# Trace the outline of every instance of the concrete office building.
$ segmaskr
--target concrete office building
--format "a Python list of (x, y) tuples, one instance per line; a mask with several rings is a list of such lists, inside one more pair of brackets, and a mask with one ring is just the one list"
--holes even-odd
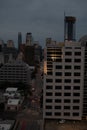
[(29, 64), (27, 64), (22, 61), (16, 60), (18, 61), (10, 61), (2, 66), (0, 69), (0, 82), (8, 81), (9, 82), (22, 82), (28, 84), (30, 83), (30, 69), (28, 65)]
[(77, 42), (67, 41), (63, 43), (58, 43), (51, 40), (53, 39), (48, 40), (47, 38), (47, 41), (45, 51), (44, 73), (44, 79), (43, 98), (43, 118), (46, 119), (62, 119), (77, 120), (81, 120), (83, 115), (83, 103), (84, 85), (84, 55), (85, 47), (79, 42)]
[(86, 119), (87, 121), (87, 35), (86, 35), (82, 37), (81, 37), (79, 41), (79, 43), (80, 41), (82, 45), (85, 46), (85, 50), (84, 55), (85, 53), (84, 62), (84, 83), (83, 96), (83, 119)]
[(32, 34), (33, 33), (26, 33), (26, 46), (31, 46), (32, 44), (32, 39), (33, 41)]
[(21, 32), (18, 32), (18, 51), (20, 51), (20, 47), (22, 43), (22, 36)]

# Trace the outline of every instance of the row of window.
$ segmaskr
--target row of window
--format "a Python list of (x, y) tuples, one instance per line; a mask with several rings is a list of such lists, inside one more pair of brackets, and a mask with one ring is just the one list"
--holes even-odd
[[(74, 52), (74, 55), (77, 56), (81, 56), (81, 52), (77, 51), (79, 52)], [(72, 55), (72, 52), (71, 51), (67, 51), (66, 53), (65, 51), (65, 55), (69, 55), (68, 56)]]
[[(64, 75), (67, 76), (72, 76), (73, 73), (73, 76), (80, 76), (81, 74), (81, 72), (76, 72), (72, 73), (70, 72), (65, 72)], [(64, 74), (61, 72), (55, 72), (55, 76), (62, 76)], [(47, 72), (48, 75), (53, 75), (53, 72)]]
[[(64, 99), (63, 101), (60, 99), (55, 99), (55, 103), (63, 103), (61, 102), (67, 103), (71, 103), (71, 100), (69, 99)], [(78, 99), (73, 99), (73, 103), (80, 103), (80, 100)], [(46, 103), (52, 103), (53, 100), (51, 99), (46, 99)]]
[[(58, 53), (58, 55), (62, 55), (62, 52), (61, 51), (57, 52), (59, 51), (53, 52), (55, 51), (49, 52), (48, 50), (47, 55), (48, 56), (49, 54), (49, 56), (53, 54), (54, 52), (57, 56)], [(75, 54), (73, 55), (77, 56), (81, 56), (81, 52), (78, 51), (73, 53)], [(64, 53), (66, 54), (65, 55), (71, 56), (72, 55), (72, 51), (68, 51)]]
[[(61, 72), (57, 72), (56, 71), (55, 76), (62, 76), (63, 73)], [(65, 74), (63, 75), (67, 76), (71, 76), (73, 74), (70, 72), (65, 72)], [(74, 72), (74, 76), (80, 76), (82, 74), (79, 72)]]
[[(60, 90), (63, 88), (66, 90), (69, 90), (73, 87), (73, 90), (80, 90), (80, 86), (64, 86), (65, 87), (61, 86), (57, 85), (59, 86), (55, 86), (55, 89)], [(48, 85), (47, 84), (46, 89), (53, 89), (53, 86), (52, 85)]]
[[(81, 62), (81, 58), (77, 59), (74, 59), (74, 62), (78, 63)], [(62, 62), (62, 59), (58, 58), (55, 58), (55, 61), (60, 62)], [(68, 58), (69, 59), (65, 59), (65, 62), (72, 62), (72, 59)], [(47, 58), (47, 61), (53, 61), (52, 58)]]
[[(72, 69), (73, 66), (69, 65), (65, 65), (65, 69)], [(56, 65), (56, 68), (54, 69), (62, 69), (64, 67), (61, 65)], [(76, 66), (75, 64), (74, 69), (81, 69), (81, 66), (77, 65)]]
[[(78, 112), (74, 112), (73, 111), (72, 116), (79, 116), (79, 113)], [(71, 113), (69, 112), (64, 112), (64, 116), (70, 116)], [(61, 116), (61, 112), (55, 112), (54, 115), (57, 116)], [(52, 116), (52, 112), (46, 112), (45, 114), (48, 116)]]
[[(62, 79), (55, 79), (55, 83), (62, 83)], [(72, 80), (70, 79), (64, 79), (64, 82), (67, 83), (71, 83)], [(80, 83), (81, 80), (79, 79), (74, 79), (73, 82), (76, 83)], [(52, 83), (53, 81), (53, 79), (46, 79), (47, 84), (48, 83)]]
[[(52, 96), (54, 94), (51, 92), (46, 92), (46, 96)], [(62, 96), (62, 93), (60, 92), (55, 92), (55, 96)], [(65, 93), (64, 92), (64, 96), (71, 96), (71, 93), (69, 92)], [(73, 96), (80, 96), (80, 93), (73, 93)]]
[[(70, 110), (71, 109), (75, 110), (79, 110), (81, 108), (78, 106), (74, 106), (72, 107), (68, 106), (64, 106), (63, 109)], [(58, 109), (61, 110), (62, 108), (62, 106), (54, 106), (54, 109)], [(46, 105), (45, 108), (48, 109), (52, 109), (52, 106), (50, 105)]]

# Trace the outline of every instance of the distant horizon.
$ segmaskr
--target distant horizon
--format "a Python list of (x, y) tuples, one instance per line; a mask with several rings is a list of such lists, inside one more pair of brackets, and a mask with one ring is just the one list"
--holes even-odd
[(35, 41), (39, 41), (40, 44), (43, 48), (45, 45), (45, 40), (47, 37), (51, 37), (54, 40), (59, 41), (57, 42), (64, 41), (64, 11), (66, 14), (66, 16), (72, 16), (76, 17), (76, 40), (80, 39), (83, 36), (87, 34), (87, 16), (86, 18), (87, 7), (86, 9), (87, 2), (86, 0), (82, 1), (83, 0), (65, 0), (67, 1), (61, 0), (55, 0), (53, 1), (47, 0), (42, 1), (40, 0), (34, 1), (36, 0), (25, 0), (27, 1), (21, 0), (14, 0), (16, 1), (8, 0), (9, 1), (3, 0), (0, 4), (0, 39), (2, 39), (6, 42), (7, 40), (11, 39), (14, 41), (16, 48), (17, 46), (17, 40), (18, 32), (22, 32), (23, 42), (25, 42), (25, 36), (27, 32), (31, 32), (33, 37)]

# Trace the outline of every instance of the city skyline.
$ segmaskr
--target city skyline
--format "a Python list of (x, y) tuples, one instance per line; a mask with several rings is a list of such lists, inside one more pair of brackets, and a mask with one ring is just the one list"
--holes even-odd
[(84, 0), (84, 2), (80, 0), (79, 1), (77, 0), (72, 1), (70, 0), (66, 0), (64, 4), (64, 1), (62, 0), (57, 1), (59, 0), (49, 1), (51, 0), (45, 1), (47, 0), (42, 1), (38, 0), (36, 1), (34, 0), (30, 1), (26, 0), (26, 2), (23, 0), (16, 1), (18, 0), (13, 1), (9, 0), (7, 1), (3, 0), (0, 5), (0, 14), (1, 18), (0, 23), (0, 39), (2, 39), (6, 42), (9, 38), (10, 39), (14, 40), (16, 48), (17, 46), (18, 31), (22, 33), (23, 41), (24, 43), (25, 41), (25, 36), (27, 32), (31, 32), (33, 35), (34, 41), (39, 41), (41, 46), (45, 47), (45, 39), (48, 37), (52, 37), (54, 40), (59, 41), (63, 41), (64, 39), (64, 12), (65, 12), (67, 16), (75, 16), (76, 18), (76, 40), (78, 40), (84, 35), (86, 35), (87, 29), (86, 31), (87, 21), (86, 14), (87, 10), (86, 6), (87, 2), (86, 0)]

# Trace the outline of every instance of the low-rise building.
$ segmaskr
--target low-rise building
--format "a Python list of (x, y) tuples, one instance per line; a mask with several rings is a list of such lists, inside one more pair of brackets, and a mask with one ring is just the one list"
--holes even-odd
[(5, 105), (5, 110), (8, 111), (16, 111), (20, 110), (22, 101), (21, 99), (8, 99), (7, 103)]

